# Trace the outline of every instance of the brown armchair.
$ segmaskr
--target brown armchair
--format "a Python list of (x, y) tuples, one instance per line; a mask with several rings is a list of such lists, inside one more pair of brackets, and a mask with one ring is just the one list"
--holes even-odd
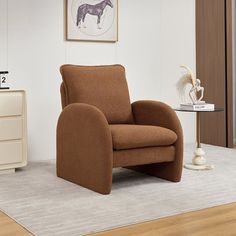
[(112, 169), (116, 167), (126, 167), (158, 177), (175, 182), (180, 181), (182, 172), (183, 150), (183, 138), (181, 125), (175, 111), (170, 107), (162, 102), (148, 101), (140, 101), (130, 104), (129, 94), (125, 76), (125, 71), (124, 67), (120, 65), (102, 66), (86, 66), (64, 65), (60, 69), (63, 80), (61, 87), (61, 94), (63, 110), (59, 118), (57, 128), (57, 175), (62, 178), (90, 189), (103, 194), (110, 194), (112, 183)]

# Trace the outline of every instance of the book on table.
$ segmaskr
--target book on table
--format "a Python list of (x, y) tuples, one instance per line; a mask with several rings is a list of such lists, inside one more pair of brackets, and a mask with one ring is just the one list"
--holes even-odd
[(215, 105), (213, 104), (207, 103), (199, 104), (195, 104), (187, 103), (185, 104), (180, 104), (180, 108), (184, 110), (191, 110), (196, 111), (198, 110), (205, 111), (203, 110), (207, 111), (211, 111), (215, 109)]

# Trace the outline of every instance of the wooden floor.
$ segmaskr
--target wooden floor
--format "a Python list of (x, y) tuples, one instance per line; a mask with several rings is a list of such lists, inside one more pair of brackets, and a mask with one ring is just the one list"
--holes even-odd
[(29, 236), (33, 235), (31, 234), (25, 229), (21, 226), (19, 225), (13, 220), (1, 212), (0, 213), (0, 236)]
[(165, 218), (145, 223), (117, 229), (111, 231), (94, 234), (92, 236), (236, 236), (236, 203), (233, 204), (223, 205), (219, 207), (216, 207), (194, 212), (187, 213), (175, 216)]
[[(236, 236), (236, 203), (232, 204), (224, 205), (217, 207), (207, 209), (178, 215), (144, 223), (121, 228), (109, 231), (97, 233), (90, 236)], [(29, 236), (32, 235), (7, 216), (0, 212), (0, 236)]]

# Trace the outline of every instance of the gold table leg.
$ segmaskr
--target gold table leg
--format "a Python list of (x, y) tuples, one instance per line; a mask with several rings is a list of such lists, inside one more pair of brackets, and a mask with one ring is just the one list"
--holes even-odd
[(197, 148), (201, 148), (200, 135), (200, 112), (196, 112), (196, 136), (197, 134), (196, 138), (197, 144)]

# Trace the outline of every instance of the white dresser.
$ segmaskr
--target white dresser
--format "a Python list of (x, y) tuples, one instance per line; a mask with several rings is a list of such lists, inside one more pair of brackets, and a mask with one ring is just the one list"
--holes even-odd
[(5, 173), (14, 172), (16, 168), (22, 167), (27, 165), (27, 117), (26, 100), (26, 96), (25, 91), (21, 90), (0, 90), (0, 174)]

